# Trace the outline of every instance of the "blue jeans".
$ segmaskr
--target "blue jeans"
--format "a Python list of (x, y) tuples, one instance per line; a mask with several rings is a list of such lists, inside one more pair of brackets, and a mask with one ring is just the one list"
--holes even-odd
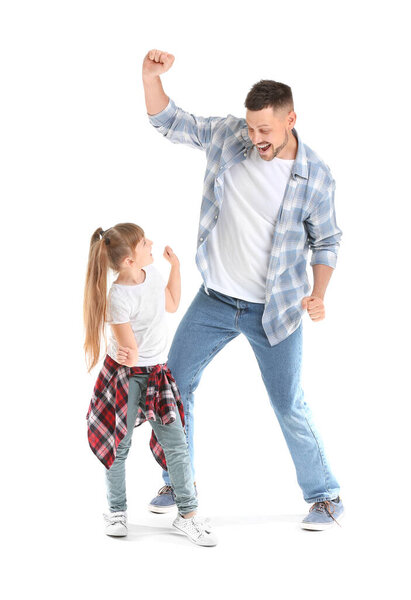
[[(157, 421), (150, 420), (149, 422), (164, 452), (171, 481), (176, 497), (176, 501), (180, 514), (186, 514), (197, 509), (198, 504), (194, 486), (190, 459), (188, 451), (186, 438), (179, 414), (177, 409), (176, 414), (176, 421), (170, 424), (164, 425)], [(148, 377), (146, 373), (130, 377), (127, 410), (127, 433), (118, 446), (115, 459), (109, 470), (106, 471), (106, 485), (108, 506), (111, 512), (127, 510), (125, 471), (125, 463), (130, 447), (139, 405), (144, 412)]]
[[(241, 333), (245, 335), (254, 351), (269, 398), (282, 430), (296, 469), (297, 479), (306, 501), (310, 503), (337, 498), (339, 494), (339, 485), (328, 465), (321, 440), (312, 421), (310, 409), (306, 403), (300, 381), (302, 354), (302, 324), (287, 338), (275, 346), (270, 346), (262, 325), (263, 304), (249, 302), (230, 297), (210, 289), (208, 295), (202, 286), (197, 294), (178, 327), (170, 350), (168, 364), (179, 388), (185, 411), (186, 431), (194, 479), (194, 444), (193, 440), (194, 426), (194, 393), (200, 381), (203, 370), (225, 345)], [(171, 480), (164, 470), (163, 475), (165, 483), (169, 485)], [(227, 367), (232, 370), (236, 367), (232, 364)]]

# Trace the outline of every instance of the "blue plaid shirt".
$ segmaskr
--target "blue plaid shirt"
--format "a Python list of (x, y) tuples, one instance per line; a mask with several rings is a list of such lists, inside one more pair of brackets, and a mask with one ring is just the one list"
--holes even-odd
[[(265, 308), (262, 323), (268, 339), (271, 345), (278, 344), (296, 330), (300, 323), (304, 311), (301, 306), (302, 298), (311, 292), (306, 269), (308, 250), (312, 251), (311, 265), (322, 264), (335, 268), (339, 243), (342, 233), (336, 222), (334, 203), (335, 182), (327, 165), (307, 146), (302, 142), (295, 129), (292, 130), (298, 141), (298, 149), (275, 226), (270, 259), (266, 280)], [(170, 99), (166, 108), (159, 114), (148, 116), (152, 125), (173, 143), (183, 143), (205, 151), (207, 160), (197, 243), (196, 262), (207, 290), (208, 265), (207, 238), (217, 221), (224, 195), (224, 174), (226, 170), (245, 159), (253, 145), (249, 137), (245, 119), (229, 115), (225, 118), (215, 117), (197, 117), (181, 109)]]

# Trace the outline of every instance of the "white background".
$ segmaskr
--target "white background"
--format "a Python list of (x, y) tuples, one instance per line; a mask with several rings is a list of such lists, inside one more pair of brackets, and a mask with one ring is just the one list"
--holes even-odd
[[(378, 593), (398, 599), (406, 597), (409, 532), (409, 278), (410, 274), (409, 69), (405, 59), (409, 35), (404, 2), (206, 2), (17, 1), (3, 2), (0, 17), (1, 86), (2, 288), (3, 367), (2, 540), (7, 550), (7, 598), (194, 597), (364, 598)], [(104, 469), (87, 446), (85, 415), (97, 371), (87, 375), (83, 356), (82, 297), (89, 240), (93, 230), (127, 220), (140, 224), (153, 241), (156, 265), (167, 277), (168, 265), (162, 258), (163, 247), (169, 243), (181, 259), (183, 283), (181, 308), (168, 318), (172, 334), (201, 282), (194, 260), (205, 160), (202, 152), (168, 143), (147, 123), (141, 79), (141, 62), (150, 48), (161, 48), (176, 55), (174, 67), (163, 79), (165, 90), (180, 106), (198, 115), (244, 115), (243, 101), (252, 84), (265, 77), (285, 82), (293, 88), (299, 134), (329, 165), (336, 180), (337, 221), (344, 233), (337, 269), (326, 294), (326, 320), (316, 324), (304, 317), (304, 388), (333, 469), (340, 482), (347, 515), (343, 527), (319, 534), (301, 531), (297, 524), (308, 509), (297, 486), (293, 464), (269, 403), (253, 355), (245, 339), (234, 340), (205, 371), (196, 399), (196, 464), (202, 514), (211, 517), (221, 543), (214, 549), (198, 548), (171, 530), (172, 515), (152, 516), (145, 507), (163, 482), (148, 447), (149, 425), (136, 430), (128, 464), (129, 538), (117, 540), (104, 537), (101, 514), (105, 509)]]

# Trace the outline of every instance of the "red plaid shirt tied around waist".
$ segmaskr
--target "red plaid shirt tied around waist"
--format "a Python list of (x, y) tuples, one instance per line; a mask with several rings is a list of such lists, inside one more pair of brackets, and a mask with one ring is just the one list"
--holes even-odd
[[(183, 427), (185, 426), (183, 406), (177, 385), (166, 363), (148, 367), (129, 367), (119, 364), (107, 354), (96, 382), (87, 415), (88, 441), (92, 450), (108, 470), (114, 461), (118, 445), (127, 433), (127, 405), (129, 386), (129, 377), (139, 374), (149, 374), (144, 412), (139, 405), (135, 426), (139, 426), (147, 420), (160, 421), (164, 426), (173, 423), (176, 419), (176, 412), (178, 408)], [(164, 453), (153, 431), (150, 440), (150, 448), (154, 457), (163, 469), (167, 469)]]

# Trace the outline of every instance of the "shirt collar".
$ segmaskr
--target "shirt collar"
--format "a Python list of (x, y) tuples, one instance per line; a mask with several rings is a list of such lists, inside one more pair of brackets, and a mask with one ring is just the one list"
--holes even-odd
[[(295, 136), (297, 140), (298, 144), (297, 153), (292, 169), (292, 177), (298, 176), (308, 180), (308, 162), (306, 153), (304, 145), (302, 141), (295, 128), (293, 128), (292, 132)], [(253, 145), (248, 135), (248, 129), (246, 125), (241, 131), (241, 137), (244, 144), (247, 149), (251, 148)]]

